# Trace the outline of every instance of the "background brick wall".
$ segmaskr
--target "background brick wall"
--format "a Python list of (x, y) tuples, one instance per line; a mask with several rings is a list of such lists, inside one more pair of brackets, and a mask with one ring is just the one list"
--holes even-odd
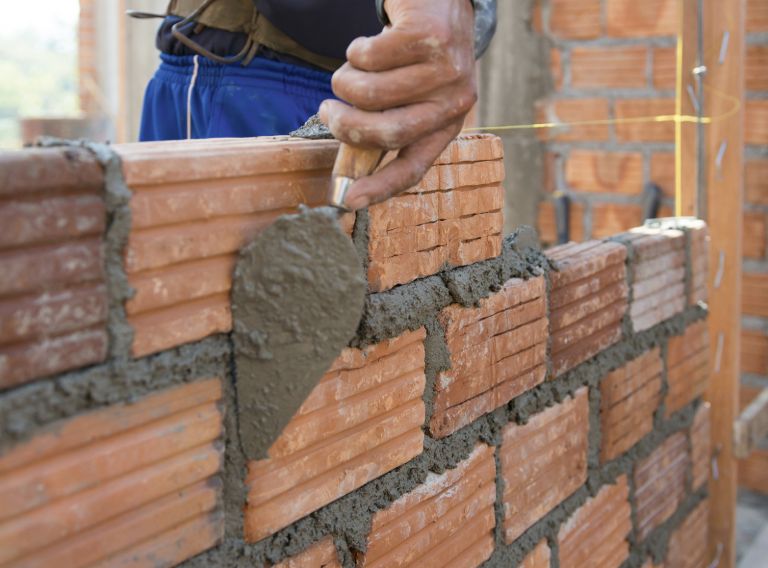
[[(259, 411), (237, 403), (228, 292), (238, 249), (281, 213), (321, 202), (336, 144), (279, 139), (195, 142), (27, 151), (0, 158), (27, 165), (44, 160), (34, 177), (12, 179), (9, 217), (32, 242), (9, 242), (10, 256), (22, 258), (39, 243), (94, 242), (92, 293), (104, 307), (93, 326), (106, 338), (98, 357), (27, 375), (25, 384), (7, 383), (0, 398), (0, 567), (99, 564), (127, 566), (224, 565), (236, 558), (267, 566), (546, 566), (582, 566), (588, 557), (617, 568), (631, 555), (660, 564), (667, 543), (672, 556), (701, 530), (709, 464), (709, 412), (700, 395), (705, 382), (695, 373), (709, 348), (696, 282), (706, 273), (706, 226), (689, 222), (639, 229), (543, 253), (535, 233), (525, 228), (503, 239), (493, 222), (501, 210), (498, 140), (489, 136), (471, 136), (452, 143), (421, 186), (404, 195), (409, 216), (398, 213), (403, 203), (345, 218), (344, 225), (373, 277), (357, 337), (339, 356), (269, 450), (267, 459), (248, 462), (241, 448), (240, 423), (263, 420)], [(433, 229), (446, 237), (441, 263), (421, 263), (419, 246), (379, 255), (391, 238), (413, 244)], [(84, 194), (93, 209), (82, 223), (49, 224), (51, 207), (58, 215)], [(21, 309), (43, 271), (30, 271), (29, 288), (2, 298), (8, 309)], [(663, 311), (643, 305), (659, 291), (648, 282), (672, 274)], [(396, 263), (399, 277), (385, 283), (370, 267)], [(29, 326), (31, 339), (50, 326)], [(681, 380), (680, 369), (691, 369), (692, 381)], [(86, 313), (74, 302), (67, 313)]]

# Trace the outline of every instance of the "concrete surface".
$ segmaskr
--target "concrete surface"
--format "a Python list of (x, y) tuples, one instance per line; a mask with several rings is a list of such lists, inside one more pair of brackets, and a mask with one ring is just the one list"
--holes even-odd
[(768, 496), (746, 490), (740, 488), (737, 506), (736, 523), (737, 564), (738, 568), (763, 568), (768, 565)]

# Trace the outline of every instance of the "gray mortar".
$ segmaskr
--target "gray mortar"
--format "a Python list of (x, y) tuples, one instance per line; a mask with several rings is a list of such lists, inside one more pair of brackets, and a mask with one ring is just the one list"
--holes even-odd
[(302, 127), (290, 133), (290, 136), (314, 140), (333, 139), (335, 138), (327, 126), (320, 120), (319, 115), (315, 114), (309, 118)]
[(230, 349), (226, 336), (214, 336), (197, 343), (191, 344), (138, 360), (116, 361), (61, 375), (55, 378), (20, 387), (3, 395), (0, 400), (0, 452), (4, 452), (14, 445), (24, 441), (46, 428), (55, 427), (54, 422), (113, 404), (131, 403), (148, 394), (171, 387), (213, 377), (227, 377)]
[(435, 386), (440, 372), (449, 370), (451, 366), (450, 354), (445, 337), (445, 330), (436, 317), (432, 317), (425, 323), (427, 335), (424, 343), (425, 351), (425, 374), (426, 380), (423, 399), (425, 406), (425, 414), (424, 431), (428, 433), (430, 423), (434, 410)]
[(304, 209), (300, 214), (282, 216), (242, 249), (234, 273), (231, 297), (241, 443), (248, 459), (263, 459), (268, 457), (267, 451), (334, 361), (354, 336), (362, 313), (367, 286), (354, 245), (338, 224), (338, 212), (330, 208)]

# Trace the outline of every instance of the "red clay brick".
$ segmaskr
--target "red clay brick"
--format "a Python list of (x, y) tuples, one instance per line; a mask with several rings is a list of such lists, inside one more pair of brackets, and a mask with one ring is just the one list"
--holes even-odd
[(742, 230), (743, 246), (743, 253), (744, 257), (761, 260), (766, 256), (766, 250), (767, 230), (768, 217), (765, 213), (751, 212), (745, 212), (743, 216)]
[(248, 500), (245, 512), (245, 534), (248, 541), (258, 541), (415, 457), (422, 452), (425, 411), (422, 397), (425, 384), (424, 367), (424, 346), (425, 330), (421, 329), (363, 350), (346, 349), (323, 378), (271, 448), (268, 459), (250, 463), (247, 480)]
[(667, 367), (668, 373), (669, 390), (666, 399), (667, 415), (677, 412), (692, 402), (703, 394), (708, 384), (710, 371), (710, 349), (708, 329), (706, 320), (694, 324), (687, 329), (684, 335), (672, 337), (669, 342)]
[(131, 565), (147, 566), (151, 558), (166, 565), (174, 565), (215, 545), (222, 535), (224, 522), (214, 512), (220, 505), (218, 474), (223, 457), (216, 441), (222, 433), (221, 382), (213, 379), (167, 390), (147, 397), (134, 404), (113, 406), (56, 424), (43, 433), (7, 452), (0, 460), (0, 561), (29, 566), (49, 566), (58, 562), (75, 568), (100, 563), (119, 565), (131, 559)]
[(710, 241), (709, 231), (707, 225), (702, 221), (691, 221), (686, 224), (690, 240), (691, 268), (690, 266), (691, 276), (690, 287), (689, 291), (691, 304), (695, 304), (699, 302), (706, 302), (708, 299), (708, 284), (710, 267), (709, 262), (710, 251), (709, 247)]
[(643, 179), (643, 156), (638, 153), (616, 153), (582, 150), (572, 150), (566, 162), (565, 172), (566, 182), (570, 188), (581, 191), (605, 193), (638, 194), (642, 191)]
[[(549, 201), (542, 201), (539, 206), (537, 227), (542, 242), (548, 244), (554, 244), (557, 240), (557, 231), (555, 215), (555, 209), (553, 203)], [(571, 202), (570, 207), (570, 238), (575, 241), (582, 241), (584, 238), (584, 227), (583, 223), (584, 215), (584, 206), (579, 203)]]
[(564, 77), (562, 59), (562, 51), (558, 49), (554, 48), (550, 50), (550, 69), (552, 76), (555, 90), (560, 90), (563, 86)]
[(676, 88), (677, 51), (675, 47), (667, 48), (653, 48), (653, 84), (654, 88), (664, 90), (671, 90)]
[(685, 481), (690, 462), (687, 437), (685, 433), (679, 432), (671, 436), (647, 457), (638, 463), (634, 472), (637, 527), (640, 539), (644, 539), (657, 527), (671, 517), (685, 497)]
[(662, 364), (659, 348), (650, 351), (633, 360), (623, 367), (607, 375), (600, 383), (601, 399), (601, 408), (600, 412), (602, 439), (601, 446), (601, 461), (608, 461), (619, 456), (628, 450), (653, 430), (654, 415), (661, 399), (661, 384)]
[(650, 328), (680, 312), (685, 308), (686, 299), (685, 280), (685, 234), (681, 231), (642, 227), (631, 230), (629, 234), (635, 251), (633, 262), (634, 281), (633, 286), (633, 298), (630, 308), (630, 313), (635, 331), (639, 332)]
[(768, 376), (768, 334), (758, 331), (746, 330), (742, 330), (741, 335), (741, 364), (742, 372)]
[(610, 0), (607, 4), (606, 17), (607, 21), (606, 25), (608, 35), (616, 37), (638, 37), (642, 38), (658, 36), (673, 36), (677, 34), (677, 27), (678, 17), (676, 0), (650, 0), (640, 3), (630, 0)]
[(510, 424), (504, 428), (500, 455), (504, 488), (505, 541), (511, 544), (530, 527), (579, 488), (587, 479), (587, 439), (589, 415), (587, 388), (582, 388), (571, 398), (534, 416), (524, 425)]
[(626, 476), (621, 476), (615, 485), (604, 486), (595, 497), (588, 499), (586, 503), (574, 513), (570, 519), (560, 527), (558, 535), (560, 566), (564, 568), (580, 568), (587, 565), (600, 566), (620, 566), (629, 557), (629, 546), (627, 538), (632, 529), (628, 484)]
[(764, 145), (768, 144), (768, 100), (747, 100), (745, 103), (744, 122), (745, 128), (745, 144)]
[(742, 293), (742, 313), (762, 317), (768, 317), (768, 293), (765, 292), (768, 290), (768, 274), (745, 272), (742, 281), (743, 290)]
[(697, 506), (673, 533), (670, 538), (665, 565), (671, 568), (696, 568), (709, 565), (708, 551), (710, 550), (709, 543), (709, 512), (708, 501), (705, 500)]
[(104, 183), (104, 175), (101, 167), (93, 154), (81, 148), (47, 148), (8, 152), (0, 152), (0, 198), (11, 196), (31, 196), (31, 194), (41, 194), (96, 193), (102, 190)]
[[(494, 136), (459, 137), (442, 157), (454, 156), (458, 161), (451, 163), (439, 163), (431, 168), (422, 182), (407, 192), (370, 208), (369, 235), (370, 239), (368, 280), (371, 291), (383, 291), (438, 272), (444, 265), (462, 266), (497, 256), (501, 253), (501, 238), (503, 227), (504, 190), (500, 183), (504, 178), (503, 151), (494, 140)], [(473, 157), (493, 159), (471, 162), (465, 161)]]
[(648, 51), (647, 46), (634, 46), (618, 47), (614, 46), (609, 48), (597, 47), (576, 47), (572, 49), (570, 55), (571, 77), (571, 86), (577, 88), (595, 89), (610, 88), (641, 88), (646, 86), (646, 66)]
[(768, 160), (750, 159), (745, 160), (745, 198), (748, 203), (763, 205), (768, 205)]
[(624, 265), (626, 257), (626, 248), (618, 243), (591, 242), (579, 244), (572, 243), (551, 249), (546, 253), (559, 269), (550, 276), (552, 303), (550, 307), (551, 332), (552, 336), (551, 344), (553, 372), (557, 376), (585, 361), (621, 338), (621, 320), (626, 312), (628, 290)]
[(550, 0), (549, 30), (553, 36), (564, 39), (590, 39), (601, 36), (603, 29), (600, 0)]
[(745, 23), (747, 32), (763, 32), (768, 31), (768, 7), (763, 0), (746, 0), (746, 16)]
[(438, 438), (446, 436), (542, 382), (546, 373), (546, 346), (548, 331), (546, 316), (546, 286), (543, 277), (527, 280), (512, 279), (496, 294), (482, 301), (478, 308), (464, 308), (456, 304), (445, 308), (438, 318), (446, 330), (446, 338), (451, 357), (451, 369), (439, 374), (435, 387), (435, 410), (430, 423), (431, 433)]
[[(609, 136), (609, 124), (599, 122), (610, 120), (608, 100), (597, 98), (588, 99), (560, 99), (537, 102), (537, 122), (544, 123), (555, 123), (563, 125), (548, 129), (543, 129), (538, 131), (540, 137), (545, 140), (554, 141), (606, 141)], [(597, 121), (597, 124), (578, 124), (578, 123)]]
[(496, 471), (493, 448), (479, 443), (470, 456), (455, 468), (440, 475), (430, 473), (424, 483), (374, 515), (366, 552), (358, 556), (358, 566), (369, 568), (396, 566), (446, 566), (453, 562), (458, 566), (476, 566), (482, 564), (493, 551), (494, 506), (496, 491), (495, 479)]
[(550, 564), (551, 552), (546, 540), (542, 540), (531, 553), (528, 554), (521, 564), (521, 568), (549, 568)]
[(709, 478), (711, 446), (710, 448), (711, 428), (711, 407), (709, 403), (703, 403), (697, 411), (690, 432), (691, 442), (692, 484), (695, 491), (707, 483)]
[(333, 541), (332, 537), (328, 537), (313, 545), (303, 552), (275, 565), (274, 568), (341, 568), (337, 553)]
[[(616, 124), (616, 134), (619, 141), (624, 142), (672, 142), (675, 138), (674, 124), (670, 122), (655, 122), (651, 120), (636, 121), (638, 122), (620, 122)], [(675, 114), (675, 105), (673, 99), (631, 99), (627, 100), (617, 100), (614, 104), (614, 110), (615, 118), (619, 120), (630, 119), (630, 120), (645, 119), (662, 115), (667, 116)]]
[(746, 87), (747, 91), (768, 91), (768, 46), (764, 45), (751, 45), (746, 47), (745, 71)]

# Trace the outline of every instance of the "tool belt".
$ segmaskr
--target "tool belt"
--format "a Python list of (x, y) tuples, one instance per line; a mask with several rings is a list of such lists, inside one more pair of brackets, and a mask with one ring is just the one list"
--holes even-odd
[[(183, 18), (172, 27), (174, 37), (195, 52), (212, 60), (224, 64), (241, 63), (246, 67), (258, 52), (260, 46), (297, 58), (323, 69), (334, 71), (343, 65), (342, 60), (320, 55), (308, 50), (276, 27), (256, 10), (253, 0), (170, 0), (166, 14)], [(208, 27), (247, 35), (247, 40), (241, 52), (227, 58), (212, 53), (197, 43), (184, 33), (184, 29), (192, 23), (196, 24), (195, 30), (200, 31), (201, 27)], [(147, 17), (149, 14), (131, 14), (140, 17)]]

